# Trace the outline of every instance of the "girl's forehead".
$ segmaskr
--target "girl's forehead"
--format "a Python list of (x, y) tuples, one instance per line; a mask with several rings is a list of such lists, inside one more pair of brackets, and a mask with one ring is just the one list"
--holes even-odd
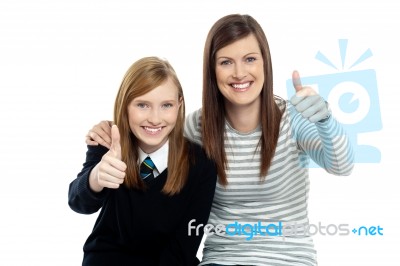
[(144, 94), (135, 98), (134, 100), (141, 100), (152, 101), (156, 102), (161, 101), (175, 100), (178, 99), (179, 95), (179, 90), (177, 86), (172, 82), (171, 83), (167, 82), (166, 82)]

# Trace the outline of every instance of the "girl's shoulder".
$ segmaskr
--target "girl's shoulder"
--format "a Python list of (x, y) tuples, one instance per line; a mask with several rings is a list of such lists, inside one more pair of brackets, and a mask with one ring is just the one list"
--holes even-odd
[(208, 157), (203, 147), (199, 144), (187, 138), (186, 139), (188, 147), (188, 153), (190, 164), (193, 166), (199, 166), (201, 167), (205, 165), (214, 164), (214, 161)]
[(185, 138), (188, 146), (188, 152), (190, 156), (201, 157), (207, 156), (206, 155), (205, 151), (201, 145), (187, 138)]

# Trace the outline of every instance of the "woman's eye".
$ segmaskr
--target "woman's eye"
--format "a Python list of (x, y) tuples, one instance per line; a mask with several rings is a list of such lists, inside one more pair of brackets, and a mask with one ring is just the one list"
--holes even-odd
[(220, 65), (227, 65), (231, 64), (231, 61), (229, 60), (224, 60), (220, 62)]
[(249, 57), (245, 60), (248, 62), (253, 62), (257, 59), (254, 57)]

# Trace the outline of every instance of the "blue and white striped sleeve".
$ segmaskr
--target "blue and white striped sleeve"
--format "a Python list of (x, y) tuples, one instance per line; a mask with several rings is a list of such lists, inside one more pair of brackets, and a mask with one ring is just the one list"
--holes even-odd
[(350, 142), (341, 124), (331, 115), (324, 121), (313, 123), (304, 118), (297, 112), (293, 106), (289, 105), (288, 111), (290, 115), (292, 128), (298, 147), (308, 155), (312, 160), (329, 173), (342, 176), (350, 175), (353, 169), (354, 163), (354, 153)]

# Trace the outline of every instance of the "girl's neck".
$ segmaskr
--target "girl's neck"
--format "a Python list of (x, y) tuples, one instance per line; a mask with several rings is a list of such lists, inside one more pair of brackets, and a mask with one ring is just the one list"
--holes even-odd
[(235, 106), (228, 104), (230, 103), (225, 103), (226, 117), (232, 127), (236, 130), (242, 133), (247, 133), (252, 131), (257, 128), (260, 122), (260, 104), (254, 103), (250, 105), (240, 106)]

